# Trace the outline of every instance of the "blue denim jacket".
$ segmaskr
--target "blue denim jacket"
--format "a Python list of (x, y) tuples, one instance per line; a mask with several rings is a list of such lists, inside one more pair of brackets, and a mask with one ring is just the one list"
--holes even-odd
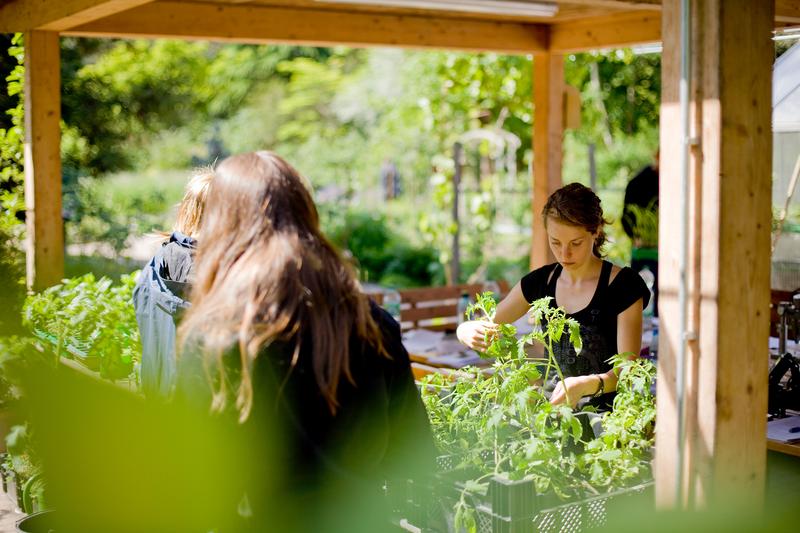
[(169, 396), (174, 385), (176, 373), (176, 332), (179, 315), (191, 305), (185, 298), (188, 293), (190, 275), (197, 240), (175, 231), (142, 270), (133, 292), (133, 301), (142, 344), (141, 379), (143, 392), (148, 396)]

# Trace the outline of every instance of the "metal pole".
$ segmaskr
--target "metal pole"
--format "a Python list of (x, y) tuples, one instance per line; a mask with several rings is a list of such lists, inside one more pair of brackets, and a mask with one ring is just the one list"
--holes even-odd
[(455, 230), (453, 236), (453, 241), (451, 265), (451, 283), (458, 286), (460, 275), (460, 257), (459, 236), (460, 232), (459, 211), (459, 197), (462, 169), (462, 145), (456, 141), (453, 147), (454, 170), (453, 179), (453, 206), (452, 213)]

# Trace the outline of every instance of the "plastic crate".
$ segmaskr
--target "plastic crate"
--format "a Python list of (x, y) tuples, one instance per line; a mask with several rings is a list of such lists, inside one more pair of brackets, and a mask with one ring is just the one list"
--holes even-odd
[[(651, 489), (653, 481), (641, 482), (630, 487), (573, 501), (564, 502), (553, 495), (538, 495), (533, 480), (510, 480), (502, 476), (495, 476), (490, 479), (486, 498), (469, 494), (465, 496), (469, 506), (475, 510), (475, 517), (478, 533), (527, 533), (531, 532), (570, 533), (601, 528), (607, 523), (608, 503), (614, 499), (642, 493)], [(465, 480), (472, 478), (470, 469), (458, 468), (462, 463), (462, 457), (450, 455), (437, 457), (438, 474), (426, 482), (405, 481), (394, 486), (395, 491), (393, 505), (395, 516), (401, 518), (408, 531), (453, 530), (453, 507), (461, 498)], [(488, 450), (481, 453), (481, 459), (490, 464), (493, 460), (493, 453)], [(440, 526), (447, 523), (447, 527)]]
[[(603, 528), (608, 523), (608, 506), (612, 500), (642, 494), (652, 490), (653, 481), (642, 483), (631, 487), (554, 506), (538, 507), (544, 501), (536, 495), (533, 481), (510, 482), (501, 478), (493, 478), (490, 483), (490, 497), (482, 502), (474, 502), (475, 517), (478, 533), (575, 533)], [(408, 531), (435, 531), (441, 529), (452, 529), (452, 516), (445, 518), (438, 517), (437, 513), (450, 511), (457, 498), (454, 494), (435, 497), (428, 491), (424, 497), (410, 504), (400, 521)], [(447, 528), (431, 527), (432, 522), (448, 523)]]

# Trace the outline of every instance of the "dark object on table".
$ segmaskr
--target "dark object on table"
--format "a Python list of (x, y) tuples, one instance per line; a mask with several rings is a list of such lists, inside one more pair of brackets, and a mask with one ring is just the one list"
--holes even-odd
[[(800, 410), (800, 364), (791, 354), (785, 353), (774, 366), (770, 372), (769, 377), (768, 410), (770, 415), (782, 417), (786, 416), (786, 409)], [(784, 379), (787, 374), (788, 372), (788, 377)]]
[(778, 333), (779, 340), (778, 351), (779, 354), (786, 354), (786, 342), (790, 326), (793, 332), (795, 343), (800, 336), (798, 331), (800, 323), (800, 294), (794, 294), (791, 301), (782, 301), (778, 303), (776, 311), (779, 318)]

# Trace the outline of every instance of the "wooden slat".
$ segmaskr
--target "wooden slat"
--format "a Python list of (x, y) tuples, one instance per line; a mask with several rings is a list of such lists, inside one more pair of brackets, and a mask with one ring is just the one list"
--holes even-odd
[(403, 302), (415, 304), (421, 302), (439, 301), (443, 300), (459, 298), (464, 291), (473, 299), (475, 294), (483, 291), (483, 284), (470, 284), (468, 285), (461, 285), (404, 289), (399, 291)]
[(300, 9), (236, 5), (220, 5), (172, 2), (165, 1), (143, 6), (72, 29), (68, 34), (86, 36), (168, 38), (198, 39), (258, 43), (298, 43), (315, 45), (390, 46), (421, 48), (443, 48), (474, 51), (488, 50), (509, 53), (531, 53), (546, 49), (547, 32), (546, 26), (511, 22), (459, 20), (430, 16), (400, 16), (313, 9)]
[(533, 60), (534, 106), (534, 134), (533, 138), (534, 158), (534, 168), (532, 194), (532, 238), (530, 262), (532, 270), (554, 261), (547, 239), (541, 212), (550, 194), (561, 187), (563, 116), (563, 56), (559, 54), (537, 54)]
[(768, 438), (767, 443), (767, 449), (770, 450), (775, 451), (789, 455), (800, 457), (800, 444), (790, 444), (772, 440)]
[(0, 32), (8, 33), (29, 31), (36, 29), (55, 31), (61, 31), (136, 7), (152, 2), (153, 0), (13, 0), (0, 6)]
[(655, 478), (657, 502), (666, 508), (674, 505), (675, 486), (677, 482), (675, 472), (679, 461), (677, 452), (678, 412), (676, 385), (676, 361), (680, 330), (678, 300), (680, 234), (675, 230), (667, 231), (669, 221), (679, 221), (681, 196), (679, 156), (682, 145), (680, 137), (679, 80), (680, 73), (679, 18), (679, 7), (671, 5), (662, 12), (663, 31), (666, 48), (662, 54), (661, 73), (662, 78), (660, 120), (661, 135), (660, 144), (660, 175), (659, 200), (661, 208), (659, 230), (659, 331), (657, 393), (657, 415), (658, 425)]
[(581, 5), (588, 6), (633, 9), (642, 9), (661, 10), (661, 0), (566, 0), (564, 1), (558, 1), (559, 5), (564, 4)]
[(448, 305), (438, 305), (427, 307), (413, 307), (401, 311), (401, 316), (403, 321), (409, 321), (416, 322), (422, 320), (443, 317), (454, 318), (457, 312), (457, 304), (450, 304)]
[(415, 380), (417, 381), (421, 380), (424, 376), (428, 375), (437, 371), (436, 367), (432, 367), (421, 363), (416, 362), (412, 362), (411, 365), (413, 375)]
[[(419, 7), (386, 6), (382, 5), (326, 3), (315, 0), (255, 0), (244, 2), (240, 0), (213, 0), (218, 3), (228, 4), (245, 3), (252, 5), (281, 6), (288, 6), (300, 8), (312, 8), (365, 13), (369, 14), (378, 13), (396, 15), (442, 16), (454, 19), (473, 20), (491, 20), (529, 22), (549, 24), (558, 21), (591, 16), (600, 16), (615, 10), (644, 9), (648, 4), (641, 7), (637, 7), (615, 0), (600, 0), (603, 5), (584, 4), (584, 0), (560, 2), (558, 11), (553, 17), (526, 15), (511, 15), (497, 12), (487, 13), (481, 13), (440, 9), (425, 9), (421, 3)], [(655, 10), (661, 6), (653, 6)]]
[(656, 497), (661, 506), (676, 505), (675, 469), (683, 471), (685, 483), (680, 489), (679, 502), (701, 507), (718, 497), (737, 496), (756, 513), (763, 502), (767, 393), (767, 343), (769, 331), (771, 187), (771, 66), (775, 48), (769, 37), (774, 18), (772, 4), (742, 0), (694, 0), (694, 48), (691, 55), (693, 77), (693, 129), (701, 139), (690, 160), (690, 219), (689, 302), (689, 328), (697, 337), (690, 342), (686, 364), (686, 452), (681, 465), (677, 451), (677, 423), (676, 358), (681, 344), (678, 301), (682, 217), (680, 181), (681, 119), (678, 97), (680, 54), (679, 28), (680, 0), (665, 0), (663, 12), (664, 51), (662, 58), (660, 233), (659, 240), (660, 328), (656, 462)]
[(64, 250), (62, 211), (62, 183), (60, 149), (60, 59), (59, 37), (57, 33), (34, 31), (25, 33), (25, 187), (27, 238), (27, 279), (29, 287), (38, 290), (59, 282), (63, 276)]
[(623, 47), (641, 44), (657, 42), (661, 40), (661, 15), (659, 11), (646, 11), (624, 12), (607, 16), (583, 19), (570, 22), (552, 24), (551, 28), (550, 47), (552, 51), (567, 52), (607, 48)]
[(483, 284), (462, 285), (408, 289), (399, 291), (402, 301), (401, 314), (403, 329), (424, 328), (438, 330), (453, 330), (458, 326), (457, 307), (457, 302), (462, 293), (467, 293), (473, 300), (476, 294), (483, 291)]
[(411, 364), (412, 372), (416, 381), (418, 381), (425, 376), (430, 374), (439, 373), (444, 375), (451, 379), (455, 379), (458, 375), (458, 371), (453, 369), (437, 367), (418, 362), (412, 362)]
[(408, 323), (409, 325), (406, 329), (428, 329), (434, 331), (454, 332), (458, 326), (458, 322), (455, 316), (448, 317), (440, 317), (431, 319), (421, 320), (415, 323)]
[(775, 5), (775, 20), (782, 23), (800, 24), (800, 0), (776, 0)]

